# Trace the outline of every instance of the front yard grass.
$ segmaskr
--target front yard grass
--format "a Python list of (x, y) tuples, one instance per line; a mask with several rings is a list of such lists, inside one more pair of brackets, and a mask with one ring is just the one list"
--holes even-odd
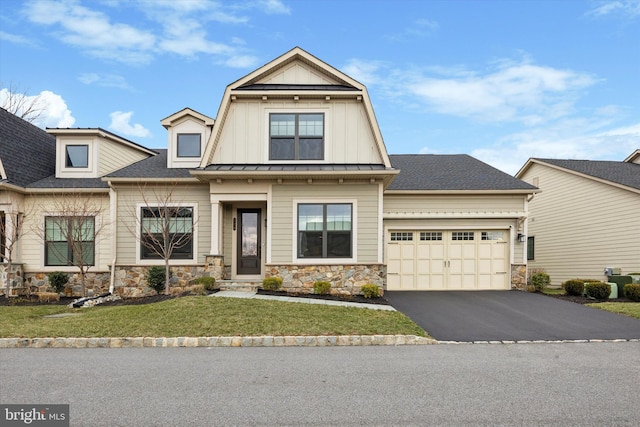
[(602, 302), (600, 303), (595, 303), (585, 304), (588, 306), (608, 311), (615, 313), (621, 314), (640, 319), (640, 303), (633, 303), (614, 302), (616, 303), (608, 302)]
[[(178, 298), (153, 304), (97, 307), (82, 309), (70, 309), (63, 306), (9, 306), (0, 308), (0, 337), (177, 337), (224, 336), (348, 335), (403, 334), (407, 335), (428, 336), (423, 330), (403, 314), (399, 312), (272, 301), (193, 296)], [(44, 316), (61, 313), (80, 313), (74, 316), (55, 318), (44, 318)]]

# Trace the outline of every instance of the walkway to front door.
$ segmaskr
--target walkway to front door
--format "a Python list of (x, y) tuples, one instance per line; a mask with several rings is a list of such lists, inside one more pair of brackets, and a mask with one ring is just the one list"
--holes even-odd
[(261, 209), (238, 209), (237, 214), (239, 223), (237, 229), (237, 275), (261, 275), (261, 235), (260, 231), (261, 217)]

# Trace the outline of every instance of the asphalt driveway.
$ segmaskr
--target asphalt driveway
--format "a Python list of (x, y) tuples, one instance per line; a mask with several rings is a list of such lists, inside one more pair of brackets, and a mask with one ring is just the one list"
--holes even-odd
[(472, 341), (571, 340), (596, 339), (640, 339), (640, 320), (608, 312), (547, 296), (519, 291), (470, 291), (466, 292), (444, 291), (440, 292), (388, 291), (383, 295), (396, 309), (404, 313), (436, 339), (446, 341)]

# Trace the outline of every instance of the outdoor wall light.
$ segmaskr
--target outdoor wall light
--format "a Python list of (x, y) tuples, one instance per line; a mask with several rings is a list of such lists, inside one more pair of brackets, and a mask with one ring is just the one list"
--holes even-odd
[(518, 232), (517, 237), (518, 242), (522, 243), (526, 242), (526, 235), (522, 234), (523, 233), (519, 233)]

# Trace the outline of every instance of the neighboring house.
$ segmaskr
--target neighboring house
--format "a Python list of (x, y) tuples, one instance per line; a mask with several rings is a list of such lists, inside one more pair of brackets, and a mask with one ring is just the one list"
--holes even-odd
[(640, 149), (636, 151), (623, 161), (599, 161), (546, 159), (530, 158), (515, 176), (540, 188), (541, 192), (529, 204), (528, 241), (529, 266), (531, 270), (543, 270), (551, 276), (552, 284), (558, 285), (571, 278), (605, 279), (604, 271), (605, 267), (621, 268), (623, 273), (640, 272)]
[[(56, 138), (55, 151), (49, 154), (56, 170), (23, 185), (19, 191), (38, 206), (44, 206), (61, 192), (89, 194), (102, 208), (95, 223), (105, 227), (94, 243), (95, 259), (90, 286), (102, 292), (112, 279), (117, 292), (135, 296), (147, 291), (144, 279), (147, 267), (163, 263), (139, 241), (145, 238), (139, 224), (153, 223), (154, 201), (171, 193), (170, 204), (181, 208), (170, 223), (191, 237), (171, 258), (177, 287), (200, 275), (211, 275), (219, 280), (260, 282), (265, 277), (280, 276), (289, 291), (312, 291), (314, 280), (330, 280), (334, 292), (358, 293), (362, 284), (373, 283), (390, 290), (487, 289), (509, 289), (523, 286), (526, 279), (525, 233), (528, 201), (538, 189), (466, 155), (388, 155), (366, 88), (360, 83), (297, 47), (226, 87), (216, 120), (186, 108), (160, 121), (169, 134), (167, 150), (151, 150), (100, 129), (48, 129)], [(28, 284), (45, 286), (43, 273), (63, 267), (50, 265), (43, 241), (31, 236), (22, 244), (21, 261)], [(52, 212), (40, 208), (30, 221), (41, 225)], [(29, 138), (1, 142), (5, 144), (29, 144)]]

